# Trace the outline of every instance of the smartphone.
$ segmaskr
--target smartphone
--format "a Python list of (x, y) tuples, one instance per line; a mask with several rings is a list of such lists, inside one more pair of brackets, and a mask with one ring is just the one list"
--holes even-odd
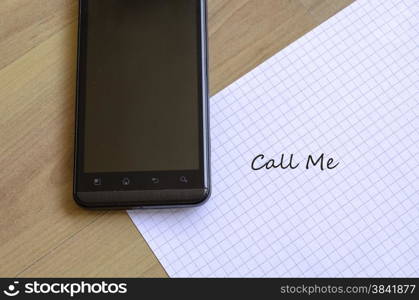
[(89, 208), (126, 208), (191, 206), (202, 204), (210, 195), (209, 134), (207, 56), (207, 23), (206, 0), (80, 0), (77, 83), (74, 185), (74, 199), (80, 205)]

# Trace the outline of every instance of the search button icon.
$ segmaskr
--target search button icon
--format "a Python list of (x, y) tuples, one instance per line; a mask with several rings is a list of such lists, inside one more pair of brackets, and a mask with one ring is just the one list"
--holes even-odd
[(181, 176), (179, 179), (179, 180), (181, 183), (185, 183), (185, 184), (189, 182), (188, 178), (185, 176)]

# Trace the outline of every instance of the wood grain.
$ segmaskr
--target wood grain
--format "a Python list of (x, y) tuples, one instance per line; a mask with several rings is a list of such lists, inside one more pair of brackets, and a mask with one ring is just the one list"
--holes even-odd
[[(73, 143), (77, 13), (77, 0), (1, 0), (0, 5), (0, 198), (2, 208), (0, 212), (0, 276), (101, 277), (158, 277), (167, 275), (125, 212), (88, 211), (76, 206), (71, 197)], [(345, 0), (209, 0), (210, 70), (211, 93), (214, 94), (353, 1)]]

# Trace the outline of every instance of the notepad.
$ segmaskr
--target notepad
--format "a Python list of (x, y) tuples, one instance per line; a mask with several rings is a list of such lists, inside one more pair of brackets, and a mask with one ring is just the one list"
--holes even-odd
[[(210, 99), (212, 155), (212, 197), (204, 206), (186, 209), (131, 211), (130, 216), (170, 276), (175, 277), (386, 277), (406, 277), (419, 276), (419, 2), (414, 0), (374, 1), (360, 0), (351, 5), (256, 68)], [(339, 164), (336, 168), (321, 170), (318, 164), (307, 169), (304, 164), (296, 169), (271, 168), (256, 171), (251, 168), (251, 161), (260, 153), (267, 159), (293, 156), (303, 162), (307, 155), (331, 157)]]

